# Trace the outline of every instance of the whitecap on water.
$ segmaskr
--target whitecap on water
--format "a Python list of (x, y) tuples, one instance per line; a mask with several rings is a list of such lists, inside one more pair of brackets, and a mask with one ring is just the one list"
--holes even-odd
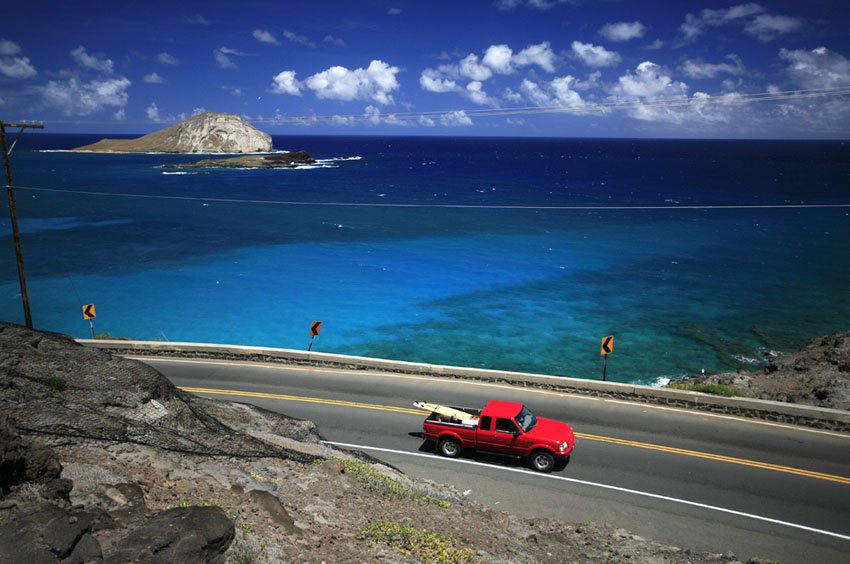
[(736, 361), (743, 364), (758, 365), (764, 364), (763, 360), (746, 356), (741, 354), (736, 354), (732, 356)]

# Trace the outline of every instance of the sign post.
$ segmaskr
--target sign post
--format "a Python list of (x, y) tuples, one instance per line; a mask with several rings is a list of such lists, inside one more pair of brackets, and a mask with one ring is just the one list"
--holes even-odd
[(84, 319), (88, 320), (90, 324), (92, 339), (95, 339), (95, 335), (93, 327), (93, 319), (96, 317), (95, 304), (86, 304), (82, 306), (82, 310)]
[(311, 325), (310, 331), (311, 339), (308, 348), (308, 352), (310, 352), (312, 348), (314, 338), (319, 335), (322, 325), (322, 321), (314, 321)]
[(603, 338), (601, 342), (601, 350), (600, 354), (604, 356), (605, 361), (603, 371), (603, 381), (606, 381), (607, 377), (608, 355), (613, 351), (614, 343), (614, 335)]

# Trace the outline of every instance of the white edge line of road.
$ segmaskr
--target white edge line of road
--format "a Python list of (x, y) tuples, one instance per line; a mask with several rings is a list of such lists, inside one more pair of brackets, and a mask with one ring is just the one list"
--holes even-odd
[(363, 445), (359, 445), (329, 441), (323, 443), (339, 447), (376, 451), (432, 459), (448, 462), (467, 464), (529, 475), (534, 477), (558, 480), (594, 487), (622, 492), (640, 496), (672, 502), (734, 515), (829, 536), (850, 541), (850, 536), (789, 522), (721, 507), (709, 505), (682, 499), (610, 485), (592, 482), (578, 479), (539, 473), (521, 469), (499, 467), (474, 461), (438, 458), (431, 455)]
[[(545, 390), (541, 390), (525, 387), (520, 389), (525, 392), (601, 402), (613, 403), (630, 407), (668, 411), (689, 415), (729, 420), (736, 422), (780, 428), (796, 431), (826, 435), (850, 440), (850, 434), (846, 434), (817, 429), (759, 420), (700, 411), (620, 400)], [(292, 369), (293, 367), (259, 362), (207, 360), (201, 359), (183, 359), (166, 357), (125, 355), (126, 358), (144, 362), (150, 360), (163, 360), (180, 363), (204, 363), (216, 365), (242, 365), (272, 369)], [(430, 380), (427, 376), (391, 373), (369, 372), (370, 375), (412, 380)], [(482, 387), (511, 388), (510, 386), (485, 382), (461, 381), (452, 380), (452, 384), (462, 384)], [(345, 370), (308, 366), (302, 366), (298, 368), (323, 372), (345, 374)]]

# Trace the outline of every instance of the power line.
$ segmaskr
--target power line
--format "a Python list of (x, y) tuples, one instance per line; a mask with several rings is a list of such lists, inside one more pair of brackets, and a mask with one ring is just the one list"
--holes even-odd
[(17, 189), (45, 192), (97, 196), (188, 201), (224, 203), (281, 205), (293, 206), (345, 207), (400, 208), (463, 209), (524, 210), (582, 211), (631, 210), (722, 210), (745, 209), (843, 209), (850, 208), (850, 203), (830, 204), (717, 204), (695, 205), (509, 205), (413, 203), (343, 202), (318, 202), (217, 198), (203, 198), (199, 197), (103, 192), (22, 186)]
[[(685, 96), (652, 100), (609, 100), (602, 102), (584, 102), (572, 105), (541, 105), (501, 108), (439, 110), (416, 112), (391, 112), (376, 117), (403, 120), (440, 117), (452, 114), (461, 113), (471, 118), (501, 116), (562, 113), (582, 115), (603, 114), (616, 110), (639, 108), (670, 108), (690, 106), (721, 105), (729, 106), (772, 101), (791, 101), (822, 97), (836, 97), (850, 95), (850, 86), (836, 88), (781, 91), (746, 94), (707, 95), (699, 98)], [(260, 117), (252, 120), (258, 123), (269, 123), (276, 124), (333, 121), (345, 120), (364, 121), (373, 120), (373, 116), (360, 114), (336, 115), (279, 116), (264, 118)]]
[[(683, 95), (675, 98), (647, 99), (610, 99), (598, 102), (583, 101), (579, 104), (567, 105), (560, 104), (538, 105), (498, 108), (461, 108), (412, 112), (392, 112), (375, 116), (360, 114), (346, 114), (285, 116), (277, 115), (270, 117), (245, 117), (255, 123), (278, 125), (349, 121), (371, 121), (375, 119), (395, 119), (401, 121), (412, 121), (437, 118), (455, 114), (462, 114), (470, 118), (544, 114), (603, 115), (613, 111), (640, 108), (664, 108), (716, 106), (736, 106), (768, 102), (796, 101), (817, 98), (850, 96), (850, 85), (834, 88), (804, 89), (743, 94), (738, 93), (708, 94), (699, 97)], [(114, 121), (50, 120), (54, 124), (106, 124), (115, 125)], [(120, 123), (150, 125), (152, 121), (126, 120)], [(177, 118), (156, 123), (177, 123)]]

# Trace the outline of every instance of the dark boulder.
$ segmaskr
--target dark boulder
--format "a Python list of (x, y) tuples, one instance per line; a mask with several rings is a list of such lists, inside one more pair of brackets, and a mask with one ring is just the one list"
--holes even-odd
[[(6, 496), (12, 487), (24, 482), (41, 483), (47, 483), (60, 478), (62, 467), (56, 454), (53, 450), (47, 447), (32, 444), (19, 436), (11, 418), (4, 414), (0, 414), (0, 495)], [(66, 485), (61, 485), (52, 489), (64, 489)]]
[(23, 504), (14, 508), (6, 521), (0, 528), (0, 562), (25, 562), (29, 564), (60, 561), (85, 562), (99, 561), (102, 556), (99, 543), (91, 535), (91, 524), (86, 515), (80, 512), (68, 511), (48, 502)]
[(187, 564), (224, 562), (224, 554), (234, 539), (235, 526), (220, 507), (194, 507), (176, 508), (162, 512), (148, 520), (119, 542), (115, 551), (107, 556), (105, 560), (108, 564), (159, 564), (167, 562), (179, 562)]

